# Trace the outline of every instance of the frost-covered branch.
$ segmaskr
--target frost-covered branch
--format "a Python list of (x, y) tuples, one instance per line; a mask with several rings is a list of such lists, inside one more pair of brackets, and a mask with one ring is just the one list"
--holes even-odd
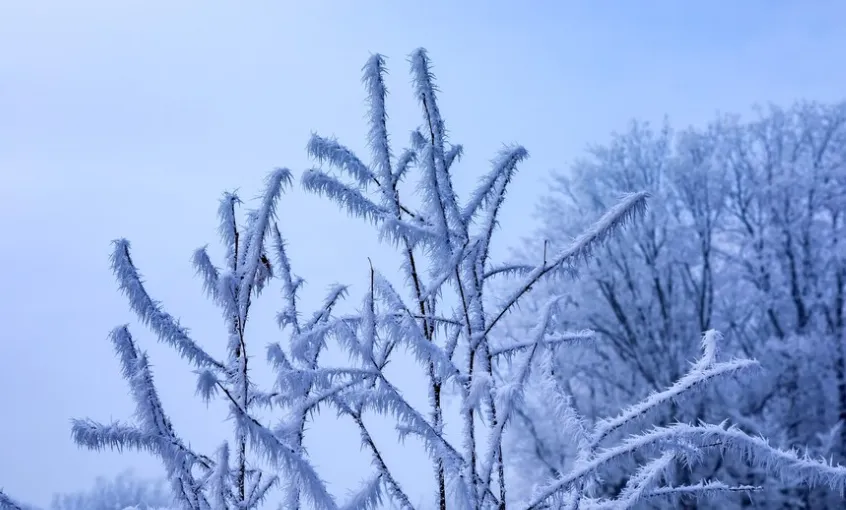
[(223, 369), (223, 364), (215, 360), (197, 345), (189, 337), (187, 329), (179, 325), (178, 321), (160, 307), (147, 293), (140, 275), (133, 263), (130, 253), (130, 242), (124, 238), (114, 241), (114, 249), (111, 256), (111, 265), (121, 290), (128, 298), (131, 307), (141, 321), (157, 334), (160, 340), (176, 348), (179, 353), (200, 368), (206, 367), (211, 368)]
[[(579, 456), (569, 472), (562, 474), (545, 486), (539, 489), (525, 508), (530, 509), (540, 508), (547, 500), (559, 494), (575, 492), (577, 498), (588, 498), (589, 508), (628, 508), (647, 495), (660, 494), (652, 489), (672, 462), (678, 462), (685, 466), (693, 466), (702, 462), (711, 451), (743, 459), (783, 480), (800, 479), (811, 486), (825, 485), (842, 493), (846, 488), (846, 467), (836, 466), (823, 460), (800, 456), (796, 452), (773, 447), (764, 439), (750, 436), (735, 426), (703, 424), (696, 425), (680, 424), (654, 427), (650, 430), (624, 438), (615, 444), (604, 447), (597, 446), (615, 430), (634, 423), (649, 411), (686, 393), (720, 375), (731, 373), (756, 365), (754, 361), (741, 359), (724, 362), (716, 362), (718, 334), (709, 330), (702, 338), (703, 355), (692, 367), (690, 372), (666, 390), (649, 396), (639, 403), (625, 410), (615, 417), (598, 421), (588, 439), (579, 445)], [(602, 472), (636, 455), (651, 456), (660, 452), (661, 456), (642, 465), (614, 501), (603, 501), (592, 498), (585, 490), (591, 480), (600, 479)], [(696, 493), (696, 486), (705, 493), (725, 486), (690, 485), (688, 490)]]
[[(549, 346), (552, 350), (561, 346), (587, 340), (591, 340), (595, 338), (595, 332), (587, 329), (582, 331), (546, 334), (540, 342)], [(507, 358), (513, 356), (516, 352), (521, 352), (536, 345), (536, 342), (514, 342), (506, 347), (494, 348), (490, 351), (493, 357), (503, 356)]]
[(550, 262), (537, 266), (525, 277), (524, 281), (505, 301), (500, 310), (488, 324), (486, 333), (490, 332), (503, 316), (543, 277), (553, 271), (569, 264), (573, 264), (580, 259), (587, 259), (598, 244), (644, 212), (649, 194), (645, 192), (639, 192), (630, 194), (624, 197), (612, 208), (605, 213), (601, 218), (575, 239)]

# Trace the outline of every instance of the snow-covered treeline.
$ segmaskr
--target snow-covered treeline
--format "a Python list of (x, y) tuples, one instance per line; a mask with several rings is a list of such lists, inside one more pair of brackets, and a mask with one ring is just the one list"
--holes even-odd
[(60, 494), (54, 495), (50, 510), (122, 510), (128, 508), (140, 510), (154, 510), (167, 508), (171, 502), (170, 492), (162, 480), (141, 478), (136, 475), (131, 471), (125, 471), (110, 479), (103, 477), (96, 480), (94, 486), (89, 490), (66, 494)]
[[(652, 418), (659, 424), (730, 420), (749, 434), (761, 434), (777, 445), (846, 463), (846, 371), (844, 367), (846, 272), (846, 104), (802, 103), (786, 108), (761, 109), (752, 121), (722, 116), (704, 128), (679, 131), (638, 122), (554, 178), (553, 193), (541, 202), (542, 230), (520, 250), (530, 259), (542, 250), (544, 241), (553, 248), (563, 246), (586, 225), (583, 219), (604, 210), (623, 190), (640, 189), (651, 192), (650, 211), (630, 228), (608, 240), (574, 281), (541, 289), (509, 326), (514, 331), (526, 331), (547, 296), (565, 294), (559, 328), (587, 327), (597, 331), (597, 342), (556, 353), (556, 380), (572, 397), (572, 405), (591, 423), (669, 385), (686, 371), (698, 347), (692, 340), (699, 331), (716, 328), (725, 335), (720, 347), (727, 356), (755, 357), (762, 363), (762, 371), (738, 384), (723, 384), (666, 406)], [(737, 458), (715, 457), (676, 475), (679, 483), (706, 477), (764, 486), (764, 493), (732, 499), (708, 508), (843, 508), (841, 493), (795, 481), (775, 481), (764, 471)], [(512, 465), (525, 490), (570, 468), (578, 456), (567, 448), (571, 437), (562, 431), (542, 399), (528, 401), (519, 413), (530, 434), (515, 431), (512, 445), (523, 459)], [(602, 492), (609, 496), (621, 492), (632, 467), (606, 475)]]

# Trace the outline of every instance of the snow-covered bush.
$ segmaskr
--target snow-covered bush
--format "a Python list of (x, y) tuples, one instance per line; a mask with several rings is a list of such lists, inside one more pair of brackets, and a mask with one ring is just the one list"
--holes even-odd
[[(508, 185), (528, 153), (522, 146), (504, 146), (471, 194), (462, 201), (456, 194), (451, 176), (463, 149), (448, 142), (428, 56), (420, 48), (410, 56), (413, 86), (422, 111), (422, 127), (412, 132), (410, 147), (395, 157), (388, 138), (384, 57), (374, 54), (363, 68), (369, 106), (369, 166), (336, 140), (313, 135), (307, 146), (311, 156), (339, 174), (316, 167), (303, 173), (303, 187), (337, 202), (347, 212), (372, 223), (404, 259), (397, 277), (373, 269), (358, 313), (345, 315), (334, 312), (347, 289), (335, 286), (317, 312), (305, 314), (297, 299), (303, 280), (294, 274), (274, 212), (281, 193), (292, 180), (291, 172), (283, 168), (270, 174), (258, 206), (237, 222), (238, 196), (226, 193), (220, 205), (220, 234), (227, 255), (217, 267), (203, 248), (194, 253), (194, 265), (210, 298), (219, 306), (227, 327), (227, 357), (217, 360), (147, 293), (126, 239), (115, 241), (111, 261), (119, 286), (142, 323), (179, 352), (198, 374), (198, 391), (204, 399), (221, 399), (229, 406), (234, 432), (211, 456), (193, 450), (174, 429), (158, 397), (147, 355), (136, 343), (127, 325), (112, 330), (111, 338), (137, 406), (135, 422), (103, 424), (86, 419), (73, 422), (75, 442), (90, 449), (123, 448), (146, 450), (162, 459), (177, 508), (189, 510), (257, 509), (273, 490), (280, 492), (287, 508), (337, 509), (339, 505), (302, 448), (306, 425), (318, 408), (332, 408), (360, 433), (362, 449), (371, 456), (373, 469), (358, 491), (343, 503), (345, 508), (416, 507), (384, 459), (379, 444), (363, 418), (372, 413), (394, 421), (399, 436), (420, 439), (432, 464), (434, 494), (428, 508), (629, 508), (646, 498), (701, 497), (756, 488), (703, 480), (684, 485), (670, 485), (671, 473), (710, 456), (734, 455), (781, 476), (844, 488), (846, 469), (769, 447), (766, 442), (725, 424), (670, 424), (625, 437), (619, 431), (632, 431), (657, 408), (712, 380), (755, 365), (747, 359), (718, 360), (718, 333), (704, 333), (702, 356), (678, 382), (590, 428), (568, 403), (568, 395), (550, 376), (550, 354), (573, 342), (591, 342), (592, 331), (554, 332), (561, 300), (555, 295), (542, 307), (529, 336), (511, 339), (502, 334), (503, 319), (539, 284), (553, 277), (567, 277), (603, 242), (643, 214), (648, 196), (636, 190), (623, 196), (571, 242), (554, 253), (544, 253), (535, 264), (492, 263), (489, 250)], [(502, 441), (504, 430), (521, 426), (514, 413), (530, 388), (555, 409), (559, 425), (569, 431), (579, 460), (523, 502), (512, 497), (504, 467), (511, 461)], [(283, 298), (278, 320), (289, 340), (267, 349), (277, 376), (275, 387), (262, 390), (254, 385), (246, 352), (257, 349), (247, 329), (252, 304), (272, 282), (278, 284)], [(401, 393), (384, 368), (403, 349), (413, 354), (428, 381), (429, 401), (425, 408), (414, 407)], [(619, 497), (602, 499), (597, 491), (606, 470), (619, 468), (633, 457), (639, 459)], [(351, 361), (344, 367), (323, 366), (321, 355), (331, 343), (345, 350)], [(494, 279), (512, 277), (511, 292), (504, 300), (494, 299), (489, 290)], [(462, 429), (458, 438), (445, 434), (446, 413), (454, 408)], [(400, 192), (415, 175), (420, 207), (400, 198)], [(285, 418), (278, 427), (261, 420), (259, 412)]]

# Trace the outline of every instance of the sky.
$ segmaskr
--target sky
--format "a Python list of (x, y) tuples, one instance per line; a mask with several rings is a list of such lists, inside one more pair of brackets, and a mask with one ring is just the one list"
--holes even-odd
[[(498, 255), (533, 231), (533, 208), (545, 192), (549, 171), (562, 171), (592, 143), (601, 143), (634, 118), (657, 121), (667, 115), (675, 126), (702, 125), (718, 112), (747, 114), (754, 103), (787, 104), (801, 98), (831, 101), (843, 99), (846, 3), (835, 1), (536, 1), (271, 1), (5, 0), (0, 3), (0, 399), (0, 487), (19, 499), (46, 506), (53, 492), (88, 488), (95, 478), (131, 467), (141, 474), (158, 474), (158, 462), (144, 455), (88, 452), (77, 448), (70, 439), (70, 418), (129, 419), (133, 408), (106, 336), (113, 327), (126, 322), (151, 356), (164, 402), (180, 432), (191, 444), (210, 452), (228, 429), (222, 409), (207, 408), (193, 397), (194, 379), (187, 365), (135, 322), (107, 267), (111, 239), (130, 238), (134, 259), (146, 277), (149, 292), (194, 332), (195, 340), (218, 353), (226, 337), (217, 311), (204, 298), (189, 263), (193, 249), (216, 240), (216, 207), (221, 191), (239, 188), (246, 199), (255, 195), (268, 171), (283, 165), (298, 174), (312, 165), (303, 149), (311, 132), (332, 135), (365, 157), (365, 106), (360, 67), (374, 51), (388, 56), (390, 129), (397, 153), (419, 122), (419, 108), (411, 94), (406, 56), (420, 45), (429, 50), (441, 90), (441, 108), (452, 140), (465, 146), (466, 156), (455, 172), (458, 189), (469, 189), (503, 143), (521, 142), (530, 152), (505, 205)], [(332, 282), (352, 283), (352, 301), (358, 304), (370, 257), (389, 274), (397, 266), (389, 248), (380, 247), (371, 229), (317, 198), (296, 187), (282, 198), (279, 223), (290, 244), (294, 270), (308, 281), (305, 303), (314, 305)], [(330, 415), (315, 425), (311, 456), (339, 496), (359, 482), (366, 467), (356, 436)], [(259, 345), (283, 339), (270, 318), (282, 301), (265, 297), (254, 334)], [(390, 457), (408, 483), (431, 472), (397, 446)], [(422, 486), (413, 497), (428, 497)]]

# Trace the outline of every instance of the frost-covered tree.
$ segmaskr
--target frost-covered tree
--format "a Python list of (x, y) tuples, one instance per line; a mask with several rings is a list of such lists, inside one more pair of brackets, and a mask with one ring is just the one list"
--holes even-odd
[(170, 492), (164, 484), (163, 480), (140, 478), (130, 471), (125, 471), (110, 479), (103, 477), (97, 479), (94, 486), (90, 490), (66, 494), (54, 494), (51, 510), (120, 510), (128, 508), (133, 508), (139, 510), (152, 510), (163, 509), (169, 506), (171, 502)]
[[(562, 328), (581, 323), (597, 331), (600, 342), (561, 353), (555, 361), (558, 382), (570, 388), (574, 406), (591, 421), (643, 397), (683, 371), (696, 346), (689, 341), (691, 329), (719, 328), (726, 336), (723, 348), (726, 353), (761, 359), (765, 371), (741, 386), (726, 385), (666, 407), (657, 422), (733, 419), (748, 432), (772, 437), (781, 447), (807, 449), (812, 454), (842, 460), (840, 382), (844, 376), (837, 366), (844, 339), (842, 325), (844, 282), (837, 276), (844, 271), (844, 257), (836, 245), (843, 236), (842, 206), (846, 185), (846, 104), (824, 105), (802, 102), (787, 110), (772, 107), (751, 123), (723, 117), (703, 128), (675, 133), (666, 126), (658, 131), (641, 122), (594, 149), (566, 173), (556, 175), (554, 192), (543, 204), (541, 237), (552, 247), (562, 245), (583, 226), (581, 218), (604, 208), (622, 191), (636, 187), (653, 193), (651, 211), (633, 227), (609, 240), (580, 272), (580, 278), (568, 287)], [(703, 463), (691, 472), (699, 476), (717, 476), (744, 484), (764, 484), (768, 489), (750, 500), (735, 497), (733, 504), (763, 508), (838, 508), (844, 504), (840, 494), (787, 481), (775, 483), (764, 473), (735, 459), (723, 458)], [(514, 436), (514, 447), (522, 454), (515, 470), (543, 478), (573, 462), (575, 455), (561, 448), (562, 433), (547, 425), (551, 414), (541, 401), (527, 401), (521, 412), (531, 434)], [(560, 288), (540, 289), (523, 318), (513, 321), (512, 329), (525, 330), (545, 295), (560, 294)], [(606, 479), (603, 489), (615, 494), (624, 485), (628, 470)], [(538, 251), (536, 243), (528, 243), (529, 254)], [(538, 483), (529, 475), (526, 484)]]
[[(410, 147), (395, 155), (387, 132), (385, 58), (374, 54), (363, 68), (369, 108), (367, 142), (372, 155), (369, 165), (334, 139), (313, 135), (307, 149), (319, 166), (302, 174), (303, 187), (337, 202), (346, 212), (370, 222), (403, 257), (398, 275), (369, 268), (369, 283), (356, 314), (336, 312), (347, 288), (334, 287), (316, 313), (304, 314), (298, 296), (303, 280), (294, 273), (273, 211), (291, 175), (286, 169), (272, 172), (257, 208), (248, 212), (242, 224), (236, 220), (237, 195), (225, 194), (220, 207), (220, 232), (226, 255), (217, 267), (203, 248), (195, 252), (194, 265), (210, 298), (220, 307), (227, 330), (226, 358), (217, 360), (147, 293), (126, 240), (115, 241), (111, 267), (139, 320), (186, 359), (198, 374), (198, 391), (204, 399), (220, 399), (228, 404), (233, 425), (232, 436), (211, 456), (193, 450), (174, 429), (158, 397), (148, 359), (124, 325), (110, 335), (137, 406), (135, 421), (102, 424), (89, 420), (74, 421), (73, 438), (84, 447), (146, 450), (162, 459), (177, 508), (188, 510), (256, 509), (272, 490), (285, 498), (284, 508), (336, 509), (339, 505), (302, 448), (308, 421), (328, 407), (360, 432), (362, 449), (372, 458), (372, 471), (343, 507), (365, 509), (386, 506), (416, 508), (384, 458), (384, 438), (375, 438), (364, 417), (375, 415), (394, 421), (399, 438), (420, 440), (431, 462), (434, 491), (429, 506), (448, 509), (630, 508), (642, 501), (756, 490), (703, 479), (675, 485), (672, 473), (712, 457), (736, 456), (777, 476), (844, 489), (846, 469), (779, 449), (728, 424), (666, 424), (643, 428), (651, 413), (713, 380), (756, 364), (748, 359), (719, 359), (717, 332), (704, 333), (701, 358), (676, 380), (639, 403), (591, 424), (570, 405), (568, 390), (556, 384), (551, 354), (594, 337), (593, 331), (559, 331), (563, 299), (556, 295), (546, 300), (529, 331), (514, 338), (503, 335), (504, 318), (547, 280), (569, 277), (601, 244), (644, 215), (648, 193), (635, 190), (622, 196), (565, 246), (545, 252), (531, 263), (493, 263), (490, 248), (506, 191), (527, 151), (521, 146), (504, 146), (468, 197), (458, 198), (451, 178), (463, 148), (448, 142), (429, 58), (421, 48), (410, 56), (412, 81), (422, 114), (422, 126), (412, 131)], [(512, 460), (503, 440), (506, 429), (521, 433), (524, 425), (516, 416), (526, 398), (541, 398), (555, 410), (555, 419), (567, 432), (577, 460), (521, 498), (513, 493), (505, 468)], [(249, 327), (251, 305), (272, 282), (279, 285), (283, 303), (277, 319), (287, 340), (270, 346), (267, 353), (276, 375), (275, 387), (262, 390), (253, 383), (249, 353), (256, 349)], [(403, 350), (412, 353), (426, 378), (430, 398), (424, 407), (412, 405), (398, 389), (385, 367)], [(620, 493), (609, 498), (600, 489), (607, 472), (626, 467), (632, 457), (637, 459)], [(331, 344), (345, 350), (349, 362), (342, 366), (326, 366), (324, 354)], [(495, 278), (514, 277), (504, 300), (490, 294)], [(448, 411), (462, 426), (455, 438), (445, 431)], [(406, 200), (408, 183), (416, 184), (416, 200)], [(278, 425), (267, 422), (266, 415), (279, 419)]]
[[(720, 195), (714, 183), (719, 167), (715, 154), (715, 144), (703, 136), (696, 140), (699, 153), (696, 161), (676, 156), (676, 137), (666, 124), (659, 131), (641, 123), (634, 123), (628, 132), (614, 136), (608, 145), (592, 147), (589, 157), (575, 163), (567, 176), (555, 175), (555, 195), (541, 203), (541, 214), (544, 224), (540, 239), (553, 249), (563, 246), (586, 225), (585, 220), (607, 208), (624, 189), (648, 189), (653, 206), (641, 220), (603, 244), (590, 263), (581, 267), (578, 280), (566, 283), (566, 297), (559, 328), (588, 327), (597, 333), (600, 341), (557, 352), (557, 380), (570, 388), (574, 406), (591, 422), (672, 384), (688, 370), (690, 360), (697, 356), (696, 338), (703, 331), (726, 325), (713, 323), (714, 309), (721, 305), (713, 281), (720, 264), (713, 257), (714, 218), (720, 215), (720, 205), (707, 197)], [(526, 450), (527, 458), (534, 458), (535, 469), (562, 470), (572, 456), (557, 448), (557, 455), (538, 455), (551, 447), (537, 443), (553, 441), (554, 435), (536, 430), (545, 426), (538, 422), (534, 435), (520, 436), (514, 446)], [(672, 402), (657, 411), (652, 422), (665, 425), (677, 421), (695, 423), (708, 417), (707, 392), (698, 392), (681, 402)], [(562, 294), (560, 283), (541, 290), (527, 303), (525, 315), (529, 322), (513, 321), (512, 330), (520, 331), (532, 327), (531, 319), (548, 295)], [(542, 401), (526, 402), (523, 420), (544, 422), (554, 419)], [(617, 477), (608, 476), (603, 488), (611, 495), (622, 488), (628, 470), (623, 468)], [(707, 190), (696, 194), (682, 193), (697, 171), (696, 190)], [(536, 242), (528, 245), (529, 255), (538, 251)], [(683, 137), (693, 143), (696, 134), (684, 132)], [(701, 474), (710, 474), (706, 465), (695, 468)]]
[[(746, 424), (752, 432), (769, 434), (787, 447), (806, 446), (841, 463), (846, 462), (846, 270), (846, 250), (843, 245), (846, 224), (846, 103), (830, 104), (799, 103), (788, 109), (771, 107), (754, 120), (744, 124), (734, 122), (726, 128), (728, 149), (727, 235), (732, 249), (726, 250), (726, 259), (733, 264), (738, 280), (737, 291), (747, 299), (735, 318), (744, 350), (760, 357), (773, 367), (766, 383), (748, 396), (741, 411), (756, 418)], [(839, 508), (844, 501), (795, 484), (782, 489), (777, 496), (785, 507), (802, 505), (815, 508)]]

